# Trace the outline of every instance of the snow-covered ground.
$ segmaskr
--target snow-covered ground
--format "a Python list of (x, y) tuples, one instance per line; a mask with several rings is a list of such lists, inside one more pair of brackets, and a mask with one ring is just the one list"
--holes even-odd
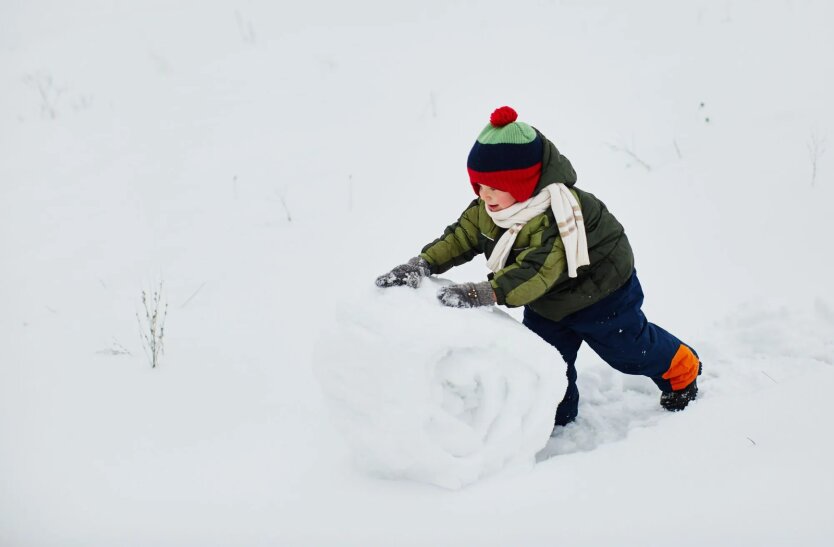
[[(834, 444), (828, 423), (834, 412), (834, 262), (828, 237), (834, 227), (834, 63), (833, 6), (825, 1), (445, 2), (333, 1), (56, 2), (0, 0), (0, 310), (0, 537), (1, 546), (86, 545), (829, 545), (834, 535), (828, 508), (834, 491)], [(409, 480), (381, 479), (356, 467), (313, 368), (315, 356), (340, 354), (327, 340), (338, 310), (353, 302), (361, 319), (381, 307), (372, 280), (437, 236), (472, 199), (464, 158), (492, 109), (507, 103), (542, 131), (575, 163), (581, 187), (601, 197), (627, 228), (646, 295), (646, 315), (696, 347), (705, 364), (699, 400), (681, 414), (662, 412), (652, 383), (616, 373), (585, 348), (579, 361), (580, 418), (550, 437), (535, 466), (494, 474), (456, 492)], [(142, 350), (137, 323), (141, 292), (162, 281), (169, 306), (161, 367), (151, 369)], [(486, 268), (479, 259), (446, 275), (454, 281), (483, 280)], [(503, 346), (472, 331), (472, 345)], [(396, 354), (366, 370), (398, 367)], [(345, 360), (373, 351), (344, 347)], [(539, 349), (518, 348), (518, 359), (539, 355)]]

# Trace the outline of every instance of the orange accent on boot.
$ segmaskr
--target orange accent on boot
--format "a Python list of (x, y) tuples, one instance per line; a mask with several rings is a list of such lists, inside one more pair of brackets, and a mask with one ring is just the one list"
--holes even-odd
[(672, 389), (676, 391), (683, 389), (690, 385), (697, 377), (699, 369), (699, 360), (690, 349), (682, 343), (673, 358), (669, 369), (662, 376), (662, 378), (669, 380), (671, 384)]

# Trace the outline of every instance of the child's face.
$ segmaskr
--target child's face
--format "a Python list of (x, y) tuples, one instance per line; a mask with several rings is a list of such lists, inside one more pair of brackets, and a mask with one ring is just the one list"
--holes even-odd
[(488, 210), (492, 212), (496, 212), (505, 209), (517, 202), (510, 193), (492, 188), (481, 184), (479, 187), (479, 196), (485, 203)]

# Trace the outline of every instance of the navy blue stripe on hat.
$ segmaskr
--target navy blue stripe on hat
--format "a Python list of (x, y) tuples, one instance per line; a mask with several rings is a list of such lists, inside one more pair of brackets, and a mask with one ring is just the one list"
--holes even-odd
[(494, 144), (483, 144), (476, 141), (469, 154), (467, 164), (467, 168), (481, 172), (489, 172), (528, 168), (542, 161), (543, 149), (542, 141), (538, 134), (534, 140), (526, 144), (510, 144), (506, 143)]

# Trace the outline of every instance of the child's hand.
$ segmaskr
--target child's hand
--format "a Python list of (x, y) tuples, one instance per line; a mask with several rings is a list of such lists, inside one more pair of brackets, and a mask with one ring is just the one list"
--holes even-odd
[(466, 283), (449, 285), (441, 288), (438, 292), (437, 296), (441, 303), (447, 306), (461, 308), (469, 308), (492, 305), (496, 303), (495, 294), (489, 281), (485, 281), (477, 283)]
[(429, 264), (425, 259), (418, 257), (414, 257), (404, 264), (395, 267), (389, 272), (378, 277), (375, 282), (378, 287), (407, 286), (413, 288), (417, 288), (421, 283), (423, 278), (431, 275)]

